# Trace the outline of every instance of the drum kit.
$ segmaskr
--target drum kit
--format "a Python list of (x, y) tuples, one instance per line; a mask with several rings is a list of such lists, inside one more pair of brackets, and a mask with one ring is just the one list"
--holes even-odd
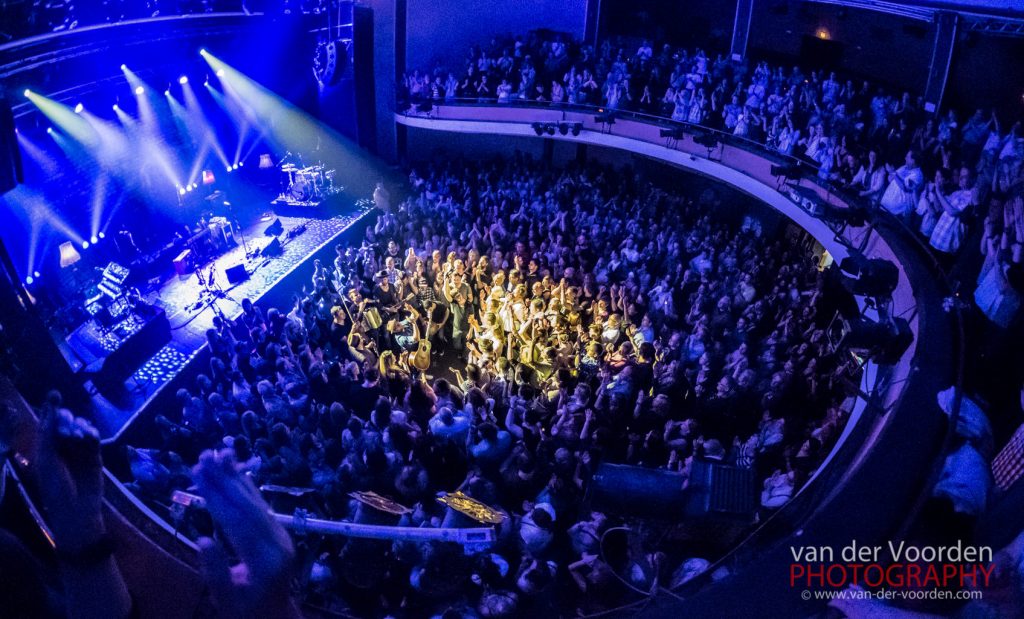
[(287, 188), (282, 197), (299, 203), (318, 202), (325, 198), (341, 192), (343, 188), (335, 185), (336, 169), (328, 169), (320, 163), (304, 167), (299, 166), (292, 163), (283, 163), (280, 170), (287, 175)]

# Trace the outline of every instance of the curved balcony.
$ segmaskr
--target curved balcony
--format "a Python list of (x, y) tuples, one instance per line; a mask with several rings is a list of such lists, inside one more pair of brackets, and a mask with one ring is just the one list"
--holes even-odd
[[(900, 272), (891, 314), (907, 319), (915, 339), (896, 364), (883, 366), (868, 362), (855, 408), (839, 440), (815, 473), (784, 507), (758, 526), (741, 544), (701, 575), (671, 594), (656, 597), (655, 612), (679, 612), (682, 603), (688, 613), (728, 616), (783, 616), (809, 612), (789, 588), (790, 545), (843, 547), (851, 542), (893, 539), (915, 515), (931, 487), (949, 439), (947, 420), (935, 405), (935, 393), (952, 383), (959, 386), (963, 366), (954, 359), (963, 348), (958, 314), (943, 312), (941, 299), (951, 293), (927, 246), (901, 223), (883, 214), (868, 212), (865, 225), (837, 223), (843, 213), (866, 206), (818, 181), (812, 168), (794, 186), (773, 173), (773, 166), (799, 164), (795, 159), (771, 152), (759, 144), (705, 128), (645, 115), (617, 112), (613, 123), (603, 122), (604, 109), (596, 108), (466, 102), (446, 102), (440, 105), (412, 107), (394, 114), (400, 126), (431, 131), (484, 134), (567, 141), (628, 151), (716, 180), (748, 194), (781, 213), (808, 232), (839, 262), (856, 251), (897, 264)], [(570, 123), (579, 131), (548, 133), (534, 123)], [(894, 453), (899, 456), (899, 475), (892, 475)], [(665, 137), (662, 129), (682, 129), (675, 137)], [(811, 197), (816, 207), (805, 207)], [(958, 395), (953, 415), (960, 409)]]

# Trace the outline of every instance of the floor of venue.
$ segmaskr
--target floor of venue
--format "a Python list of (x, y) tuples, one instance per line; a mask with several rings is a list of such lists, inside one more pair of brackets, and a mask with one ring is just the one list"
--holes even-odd
[[(330, 212), (312, 212), (307, 216), (291, 212), (286, 217), (270, 211), (272, 218), (257, 215), (236, 236), (237, 244), (201, 267), (204, 275), (212, 269), (222, 294), (216, 295), (207, 294), (195, 274), (177, 275), (144, 292), (144, 298), (150, 304), (164, 311), (170, 324), (172, 338), (158, 352), (142, 364), (124, 384), (122, 389), (94, 393), (94, 421), (104, 440), (114, 437), (137, 412), (193, 359), (206, 344), (205, 334), (218, 314), (233, 318), (240, 314), (242, 299), (249, 299), (255, 302), (266, 295), (295, 270), (306, 265), (319, 250), (331, 244), (370, 212), (372, 207), (348, 200)], [(103, 354), (102, 345), (80, 328), (71, 334), (61, 348), (73, 366), (85, 366)], [(263, 231), (276, 220), (280, 220), (284, 232), (277, 237), (281, 240), (281, 254), (272, 256), (255, 256), (274, 239)], [(235, 284), (228, 284), (225, 269), (244, 263), (249, 278)]]

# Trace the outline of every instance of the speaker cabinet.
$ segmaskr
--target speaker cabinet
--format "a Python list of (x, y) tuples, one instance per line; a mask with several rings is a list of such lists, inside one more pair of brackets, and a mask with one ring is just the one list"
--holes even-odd
[(227, 281), (231, 284), (236, 284), (249, 279), (249, 274), (246, 269), (244, 264), (238, 264), (233, 266), (232, 266), (225, 269), (225, 274)]

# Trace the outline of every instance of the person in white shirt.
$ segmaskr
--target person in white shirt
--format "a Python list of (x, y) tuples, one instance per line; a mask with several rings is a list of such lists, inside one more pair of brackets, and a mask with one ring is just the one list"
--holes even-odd
[(637, 59), (644, 60), (648, 60), (652, 58), (653, 54), (653, 50), (650, 41), (646, 40), (645, 39), (637, 51), (636, 55)]
[(916, 156), (912, 151), (907, 151), (904, 165), (897, 169), (893, 170), (891, 164), (887, 165), (890, 182), (881, 200), (882, 207), (892, 214), (898, 217), (906, 217), (916, 209), (918, 193), (924, 183), (924, 176), (917, 163)]
[(509, 84), (507, 79), (503, 79), (496, 89), (498, 103), (506, 103), (510, 102), (512, 91), (512, 86)]

